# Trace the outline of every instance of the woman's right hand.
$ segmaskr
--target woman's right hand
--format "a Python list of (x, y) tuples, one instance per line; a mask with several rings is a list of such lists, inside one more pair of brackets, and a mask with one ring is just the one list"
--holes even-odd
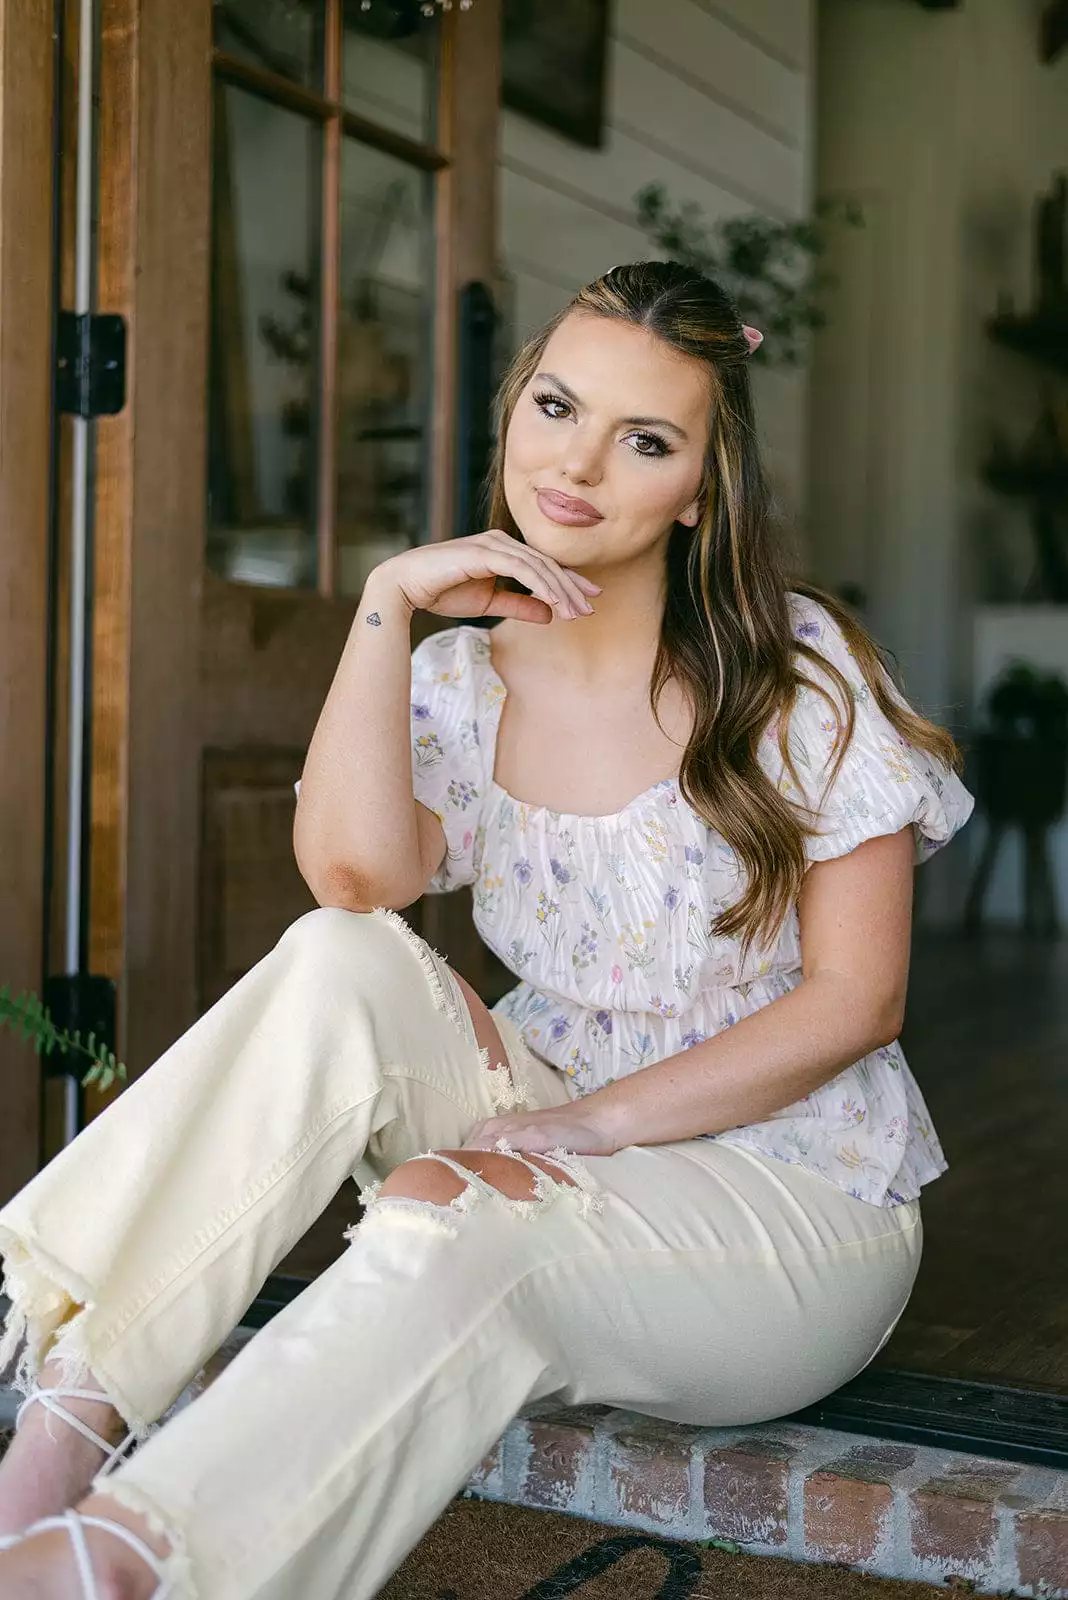
[[(497, 528), (477, 534), (415, 547), (388, 558), (373, 570), (367, 584), (389, 583), (399, 591), (412, 611), (423, 610), (454, 618), (498, 616), (539, 623), (587, 615), (593, 609), (586, 596), (600, 592), (600, 586)], [(496, 587), (500, 578), (513, 579), (532, 592), (528, 595)]]

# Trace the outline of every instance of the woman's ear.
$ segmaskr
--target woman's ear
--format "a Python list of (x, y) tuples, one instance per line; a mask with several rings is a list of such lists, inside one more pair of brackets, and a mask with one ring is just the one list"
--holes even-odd
[(699, 496), (680, 514), (677, 520), (686, 526), (695, 527), (700, 519), (702, 504)]

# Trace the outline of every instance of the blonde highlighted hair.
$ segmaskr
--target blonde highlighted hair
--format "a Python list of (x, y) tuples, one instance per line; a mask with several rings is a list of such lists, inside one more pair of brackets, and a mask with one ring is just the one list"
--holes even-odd
[[(787, 769), (798, 782), (787, 744), (790, 713), (801, 685), (813, 686), (831, 705), (837, 728), (834, 757), (826, 781), (831, 784), (854, 732), (855, 698), (848, 682), (826, 657), (794, 633), (788, 599), (790, 589), (823, 605), (841, 629), (880, 710), (903, 737), (948, 767), (959, 768), (960, 756), (952, 736), (896, 699), (889, 665), (871, 638), (838, 600), (810, 584), (788, 581), (784, 557), (774, 530), (754, 423), (748, 343), (732, 300), (714, 281), (677, 263), (646, 262), (618, 266), (585, 288), (517, 353), (499, 389), (496, 411), (496, 447), (489, 480), (489, 524), (522, 538), (505, 501), (503, 464), (507, 429), (518, 399), (533, 377), (549, 339), (564, 318), (575, 313), (618, 320), (646, 330), (707, 367), (710, 395), (710, 424), (699, 522), (694, 529), (676, 523), (668, 542), (666, 601), (650, 692), (654, 716), (665, 684), (674, 677), (694, 707), (694, 726), (680, 766), (680, 787), (687, 801), (733, 848), (747, 880), (742, 896), (712, 924), (714, 933), (770, 942), (797, 901), (806, 867), (805, 839), (818, 830), (815, 818), (785, 798), (765, 774), (756, 756), (760, 736), (777, 719), (779, 746)], [(831, 680), (834, 694), (799, 670), (799, 661), (809, 660)]]

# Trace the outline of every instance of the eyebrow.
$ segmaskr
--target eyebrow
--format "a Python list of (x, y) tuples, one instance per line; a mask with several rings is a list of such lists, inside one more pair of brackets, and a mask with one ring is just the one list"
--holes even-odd
[[(632, 416), (619, 419), (624, 425), (644, 427), (658, 427), (673, 433), (684, 441), (688, 439), (686, 431), (677, 424), (667, 419), (647, 416)], [(560, 391), (565, 398), (577, 406), (581, 403), (578, 397), (557, 375), (547, 372), (542, 372), (535, 375), (535, 382), (543, 381), (551, 384)]]

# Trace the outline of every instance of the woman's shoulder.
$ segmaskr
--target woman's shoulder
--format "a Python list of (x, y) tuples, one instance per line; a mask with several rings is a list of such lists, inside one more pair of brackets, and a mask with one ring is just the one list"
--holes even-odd
[(830, 610), (813, 597), (797, 591), (788, 591), (786, 596), (788, 611), (793, 637), (819, 649), (835, 648), (843, 638), (842, 631)]
[(437, 631), (421, 641), (412, 653), (412, 716), (416, 719), (433, 716), (476, 720), (495, 713), (505, 693), (494, 671), (489, 640), (486, 630), (469, 623)]

